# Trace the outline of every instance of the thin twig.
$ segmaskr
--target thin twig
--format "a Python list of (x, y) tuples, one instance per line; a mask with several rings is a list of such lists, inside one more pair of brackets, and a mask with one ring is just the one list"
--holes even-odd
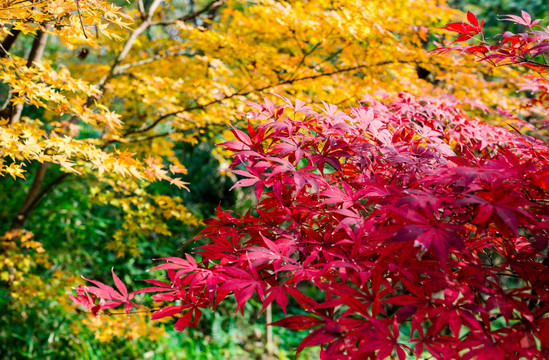
[(129, 68), (143, 65), (151, 63), (158, 60), (170, 57), (177, 57), (181, 56), (186, 57), (192, 57), (196, 55), (195, 53), (186, 53), (181, 52), (177, 53), (158, 54), (145, 59), (140, 60), (132, 63), (127, 63), (123, 65), (118, 66), (116, 73), (117, 74), (121, 73)]
[(77, 11), (84, 36), (87, 40), (88, 37), (86, 33), (82, 17), (80, 7), (80, 0), (75, 0), (75, 2), (77, 6)]
[(11, 47), (15, 42), (17, 38), (21, 31), (19, 30), (14, 29), (12, 25), (12, 27), (10, 30), (10, 35), (9, 33), (0, 45), (0, 49), (2, 50), (0, 53), (0, 58), (6, 57), (10, 57), (11, 60), (11, 54), (10, 56), (9, 51)]
[(150, 26), (165, 26), (174, 24), (177, 22), (181, 21), (183, 22), (193, 20), (197, 18), (201, 15), (211, 10), (214, 10), (222, 6), (225, 2), (225, 0), (213, 0), (206, 5), (201, 9), (195, 12), (188, 14), (176, 19), (164, 20), (152, 22)]
[[(249, 91), (241, 92), (236, 92), (230, 95), (227, 95), (222, 98), (213, 100), (203, 105), (196, 105), (188, 107), (169, 113), (162, 115), (156, 119), (150, 124), (134, 130), (130, 130), (123, 134), (123, 137), (140, 133), (146, 132), (154, 128), (164, 120), (170, 117), (186, 112), (203, 109), (212, 105), (237, 96), (246, 96), (254, 92), (262, 92), (273, 88), (279, 86), (292, 84), (296, 82), (308, 80), (313, 80), (321, 77), (330, 76), (366, 68), (382, 66), (397, 63), (410, 63), (410, 61), (398, 60), (392, 60), (388, 61), (384, 61), (379, 63), (368, 65), (364, 64), (351, 67), (342, 68), (332, 71), (324, 73), (305, 76), (298, 78), (291, 78), (274, 84), (270, 84), (260, 88), (256, 88)], [(106, 146), (119, 141), (113, 140), (107, 143)]]

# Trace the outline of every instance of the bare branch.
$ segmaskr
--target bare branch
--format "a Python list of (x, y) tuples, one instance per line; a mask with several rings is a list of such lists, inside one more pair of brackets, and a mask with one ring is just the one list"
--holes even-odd
[(174, 24), (179, 21), (184, 21), (182, 22), (193, 20), (197, 18), (201, 15), (209, 11), (213, 11), (222, 6), (225, 2), (225, 0), (214, 0), (209, 2), (205, 7), (195, 12), (188, 14), (176, 19), (165, 20), (153, 22), (150, 26), (165, 26)]
[[(42, 58), (47, 41), (48, 35), (47, 31), (39, 30), (34, 41), (27, 61), (27, 67), (31, 67), (34, 66), (34, 62), (38, 61)], [(23, 104), (18, 104), (12, 107), (11, 112), (10, 124), (16, 124), (20, 119), (22, 114), (23, 108)], [(48, 25), (45, 26), (48, 27)]]
[(78, 12), (79, 19), (84, 36), (87, 40), (88, 37), (86, 33), (86, 32), (83, 21), (80, 8), (80, 0), (75, 0), (77, 7), (77, 14)]
[(143, 0), (138, 0), (138, 9), (140, 13), (141, 19), (144, 20), (146, 15), (145, 7), (144, 6)]
[(192, 57), (196, 55), (195, 53), (187, 53), (180, 52), (176, 53), (172, 53), (158, 54), (145, 59), (140, 60), (132, 63), (129, 63), (118, 66), (117, 70), (115, 75), (121, 73), (126, 70), (130, 68), (147, 64), (151, 63), (158, 60), (170, 57), (180, 57), (178, 56), (187, 57)]
[(40, 192), (47, 170), (49, 166), (49, 163), (45, 162), (38, 166), (38, 168), (34, 177), (33, 182), (21, 207), (16, 216), (13, 220), (10, 228), (11, 230), (18, 229), (22, 228), (29, 214), (33, 207), (32, 205), (36, 203), (36, 199)]
[(0, 47), (0, 58), (3, 58), (8, 56), (9, 55), (9, 51), (11, 47), (14, 43), (21, 31), (20, 30), (16, 30), (12, 27), (10, 30), (10, 34), (8, 34), (2, 43)]
[[(256, 88), (248, 91), (241, 91), (225, 96), (222, 98), (213, 100), (205, 104), (191, 106), (169, 113), (160, 116), (151, 123), (138, 129), (130, 130), (123, 134), (123, 137), (146, 132), (154, 128), (163, 121), (168, 118), (186, 112), (203, 109), (220, 102), (239, 96), (246, 96), (252, 93), (265, 91), (273, 88), (279, 86), (292, 84), (296, 82), (315, 79), (338, 74), (367, 68), (383, 66), (391, 64), (400, 63), (404, 64), (413, 63), (412, 61), (394, 60), (389, 60), (378, 63), (369, 65), (366, 64), (343, 68), (338, 69), (328, 72), (305, 76), (298, 78), (290, 78), (274, 84), (270, 84), (260, 88)], [(104, 147), (116, 142), (116, 140), (111, 140), (104, 145)], [(164, 136), (174, 133), (172, 131), (164, 134)]]
[[(111, 67), (109, 74), (100, 80), (98, 84), (100, 90), (104, 90), (105, 86), (116, 73), (121, 62), (126, 58), (137, 39), (143, 32), (151, 26), (154, 13), (162, 1), (163, 0), (153, 0), (147, 12), (147, 15), (143, 22), (139, 26), (133, 30), (128, 39), (119, 53), (115, 59)], [(94, 98), (88, 98), (88, 104), (92, 102)]]

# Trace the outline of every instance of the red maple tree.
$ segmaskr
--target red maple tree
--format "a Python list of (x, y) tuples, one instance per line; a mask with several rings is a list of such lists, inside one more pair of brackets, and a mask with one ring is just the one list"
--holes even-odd
[[(233, 128), (236, 140), (220, 144), (234, 153), (233, 172), (243, 177), (234, 187), (253, 187), (258, 203), (244, 215), (217, 208), (216, 218), (206, 221), (206, 227), (195, 239), (208, 238), (207, 243), (185, 258), (169, 257), (153, 269), (167, 271), (167, 281), (147, 280), (152, 286), (129, 293), (113, 272), (116, 289), (93, 280), (93, 286), (80, 286), (72, 299), (97, 313), (119, 305), (130, 311), (134, 294), (146, 292), (165, 306), (152, 314), (153, 319), (176, 315), (175, 329), (197, 325), (203, 308), (215, 309), (226, 296), (234, 296), (239, 310), (254, 295), (265, 307), (276, 302), (286, 314), (289, 298), (293, 298), (305, 314), (289, 314), (271, 325), (310, 331), (297, 350), (321, 344), (321, 359), (356, 359), (419, 356), (426, 351), (438, 359), (493, 359), (548, 358), (549, 352), (549, 262), (547, 255), (549, 240), (549, 149), (545, 138), (536, 138), (511, 129), (490, 125), (467, 115), (455, 98), (414, 97), (404, 93), (393, 96), (379, 94), (365, 97), (360, 105), (345, 113), (328, 104), (319, 112), (303, 103), (282, 98), (283, 106), (267, 100), (262, 104), (250, 104), (254, 109), (245, 116), (260, 121), (258, 126), (248, 125), (247, 133)], [(469, 24), (448, 24), (448, 29), (460, 33), (459, 41), (466, 40), (482, 30), (482, 24), (470, 13)], [(319, 290), (314, 297), (304, 294), (311, 286)], [(522, 15), (527, 27), (536, 25)]]

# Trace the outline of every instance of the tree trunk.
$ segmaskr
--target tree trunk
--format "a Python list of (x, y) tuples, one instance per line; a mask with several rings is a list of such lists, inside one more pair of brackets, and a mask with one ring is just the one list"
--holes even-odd
[[(27, 218), (39, 199), (43, 183), (50, 163), (42, 163), (39, 166), (34, 177), (33, 182), (21, 207), (12, 222), (10, 229), (18, 229), (22, 228)], [(45, 31), (39, 30), (37, 33), (27, 60), (27, 67), (32, 67), (36, 61), (40, 61), (43, 55), (47, 42), (48, 35)], [(10, 124), (15, 124), (20, 120), (23, 108), (23, 104), (18, 104), (12, 108), (10, 122)]]
[[(38, 61), (42, 58), (47, 41), (48, 35), (45, 31), (39, 30), (33, 43), (27, 62), (27, 67), (32, 67), (35, 61)], [(20, 120), (23, 109), (23, 104), (18, 104), (12, 107), (11, 115), (10, 124), (15, 124)]]
[(271, 304), (269, 305), (268, 305), (265, 312), (266, 316), (266, 347), (268, 359), (274, 359), (274, 348), (273, 333), (273, 329), (271, 325), (268, 325), (273, 322), (272, 315), (272, 304)]
[(8, 56), (9, 55), (9, 51), (12, 46), (20, 33), (20, 30), (14, 30), (12, 26), (12, 28), (10, 31), (11, 34), (10, 34), (6, 37), (2, 43), (2, 45), (0, 48), (0, 58), (3, 58)]
[(50, 164), (45, 162), (40, 164), (35, 174), (33, 182), (21, 207), (11, 224), (10, 229), (13, 230), (22, 228), (30, 213), (36, 204), (39, 199), (39, 195), (41, 192), (42, 185), (44, 181), (47, 170)]

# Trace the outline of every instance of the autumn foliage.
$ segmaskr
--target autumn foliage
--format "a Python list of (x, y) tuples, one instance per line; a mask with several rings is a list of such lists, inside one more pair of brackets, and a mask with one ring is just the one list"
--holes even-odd
[[(487, 124), (463, 111), (466, 104), (452, 97), (415, 97), (404, 92), (394, 96), (379, 93), (363, 98), (360, 104), (344, 113), (328, 103), (318, 112), (303, 102), (281, 97), (283, 106), (266, 99), (263, 103), (249, 103), (253, 110), (243, 115), (258, 126), (248, 125), (247, 133), (233, 127), (234, 139), (220, 145), (234, 153), (231, 171), (241, 177), (234, 187), (252, 187), (258, 203), (244, 215), (218, 208), (215, 219), (206, 220), (206, 228), (193, 240), (208, 239), (193, 256), (164, 258), (153, 270), (167, 270), (167, 280), (144, 280), (152, 285), (130, 293), (113, 271), (116, 289), (91, 279), (91, 286), (79, 286), (73, 300), (97, 313), (121, 305), (130, 312), (135, 294), (150, 293), (163, 307), (151, 314), (153, 319), (176, 316), (175, 328), (180, 330), (197, 324), (204, 308), (214, 309), (230, 294), (236, 299), (237, 310), (244, 311), (244, 304), (255, 295), (265, 308), (276, 302), (286, 315), (289, 301), (299, 304), (302, 312), (289, 314), (271, 325), (309, 332), (296, 351), (321, 344), (321, 359), (356, 359), (419, 356), (426, 351), (437, 359), (470, 358), (544, 358), (549, 356), (549, 310), (548, 233), (549, 149), (544, 135), (537, 138), (520, 132), (514, 125), (507, 128)], [(456, 48), (485, 55), (481, 60), (524, 63), (530, 67), (546, 44), (529, 46), (529, 35), (510, 35), (492, 48)], [(482, 24), (469, 12), (468, 23), (450, 23), (446, 28), (460, 34), (456, 41), (465, 41), (482, 31)], [(522, 18), (507, 18), (530, 28), (538, 23), (523, 12)], [(512, 56), (506, 48), (519, 46)]]
[(502, 66), (516, 64), (520, 64), (537, 71), (543, 72), (547, 70), (547, 65), (544, 61), (546, 52), (549, 51), (549, 45), (547, 42), (549, 35), (542, 26), (538, 25), (542, 19), (537, 19), (533, 20), (529, 14), (523, 11), (521, 17), (514, 15), (506, 15), (499, 18), (504, 21), (511, 22), (526, 28), (526, 32), (516, 33), (509, 31), (498, 34), (495, 41), (487, 40), (483, 32), (483, 28), (484, 20), (479, 21), (473, 13), (468, 12), (467, 16), (468, 22), (449, 23), (443, 28), (449, 31), (458, 33), (460, 35), (451, 43), (463, 42), (471, 39), (476, 36), (480, 37), (474, 45), (444, 47), (434, 50), (440, 53), (445, 53), (449, 51), (460, 51), (477, 55), (481, 61), (488, 61), (495, 66)]
[[(513, 65), (520, 65), (535, 71), (538, 75), (526, 74), (522, 80), (520, 90), (531, 92), (532, 96), (522, 106), (540, 117), (538, 121), (542, 128), (547, 128), (547, 111), (549, 107), (549, 84), (545, 75), (549, 69), (548, 57), (549, 49), (549, 28), (539, 25), (542, 19), (533, 19), (529, 13), (522, 11), (520, 17), (515, 15), (507, 15), (500, 17), (501, 21), (509, 22), (519, 26), (522, 31), (516, 33), (508, 31), (490, 37), (484, 34), (483, 29), (484, 20), (479, 21), (473, 13), (468, 12), (467, 17), (468, 22), (448, 23), (444, 29), (460, 34), (449, 46), (436, 48), (433, 52), (441, 54), (447, 53), (452, 51), (473, 54), (480, 61), (485, 61), (496, 67), (503, 67)], [(456, 45), (455, 43), (466, 42), (466, 45)]]
[[(549, 86), (546, 79), (549, 30), (525, 12), (500, 18), (518, 25), (524, 32), (506, 32), (493, 39), (483, 33), (484, 22), (469, 11), (466, 22), (450, 22), (442, 30), (434, 26), (455, 16), (442, 1), (398, 1), (380, 6), (359, 2), (307, 1), (196, 1), (174, 11), (178, 2), (151, 0), (126, 10), (105, 1), (55, 1), (2, 3), (0, 63), (2, 86), (6, 89), (0, 111), (0, 176), (33, 180), (22, 201), (9, 216), (0, 254), (8, 266), (6, 285), (12, 297), (31, 265), (19, 266), (13, 258), (32, 263), (29, 256), (15, 257), (13, 249), (24, 247), (45, 253), (43, 245), (23, 229), (40, 202), (76, 174), (86, 181), (94, 202), (119, 208), (123, 218), (108, 247), (119, 255), (138, 252), (138, 238), (171, 234), (168, 219), (194, 226), (198, 222), (179, 196), (163, 195), (147, 188), (155, 180), (186, 189), (182, 176), (188, 172), (175, 154), (180, 143), (195, 145), (217, 137), (235, 113), (240, 116), (215, 155), (221, 162), (230, 153), (230, 173), (239, 179), (232, 188), (248, 189), (255, 197), (255, 204), (245, 213), (217, 208), (216, 215), (188, 245), (198, 244), (192, 253), (158, 259), (153, 278), (144, 280), (145, 286), (131, 292), (112, 269), (114, 287), (90, 278), (69, 297), (95, 314), (150, 313), (153, 320), (174, 317), (176, 331), (197, 326), (205, 309), (216, 311), (223, 300), (233, 297), (241, 314), (252, 297), (261, 303), (261, 312), (278, 305), (285, 315), (270, 325), (308, 333), (296, 351), (319, 345), (321, 359), (373, 359), (418, 357), (427, 352), (436, 359), (473, 358), (513, 359), (549, 357), (549, 263), (548, 256), (549, 150), (546, 133)], [(48, 37), (58, 38), (63, 48), (80, 53), (65, 65), (56, 64), (56, 55), (43, 60)], [(445, 31), (459, 34), (456, 40), (433, 51), (446, 56), (428, 56), (429, 40)], [(356, 106), (343, 110), (326, 102), (319, 110), (310, 104), (315, 97), (345, 104), (364, 92), (369, 93)], [(18, 36), (33, 35), (31, 52), (25, 59), (12, 50)], [(512, 94), (518, 88), (536, 93), (518, 106)], [(446, 53), (473, 53), (486, 67)], [(244, 100), (256, 100), (266, 91), (282, 94), (246, 104), (253, 110), (245, 112)], [(154, 304), (145, 308), (140, 294), (151, 294)], [(524, 65), (529, 75), (510, 70), (509, 65)]]
[[(493, 359), (547, 356), (549, 323), (544, 316), (548, 312), (549, 281), (545, 253), (548, 243), (546, 218), (549, 184), (549, 149), (544, 141), (514, 131), (492, 126), (467, 116), (454, 98), (416, 98), (404, 93), (393, 98), (366, 97), (346, 114), (328, 103), (319, 113), (299, 100), (295, 104), (286, 99), (281, 107), (267, 100), (245, 116), (262, 122), (256, 127), (249, 125), (247, 133), (233, 129), (236, 139), (221, 145), (234, 152), (233, 172), (243, 177), (235, 186), (253, 188), (259, 202), (244, 215), (218, 209), (216, 219), (210, 219), (198, 238), (207, 237), (208, 243), (198, 249), (195, 258), (165, 258), (154, 270), (167, 269), (168, 281), (145, 280), (153, 286), (129, 293), (113, 272), (118, 291), (101, 283), (79, 288), (75, 300), (96, 312), (122, 304), (130, 311), (134, 294), (151, 291), (155, 300), (166, 305), (152, 314), (153, 319), (179, 314), (175, 326), (178, 330), (198, 323), (203, 308), (214, 308), (230, 294), (234, 295), (239, 310), (255, 294), (265, 307), (276, 302), (285, 312), (290, 298), (303, 309), (272, 324), (310, 332), (297, 349), (322, 344), (322, 358), (385, 358), (395, 353), (402, 360), (411, 352), (418, 356), (425, 351), (440, 359), (477, 357), (489, 349)], [(313, 286), (319, 290), (316, 298), (306, 295), (304, 290)]]

